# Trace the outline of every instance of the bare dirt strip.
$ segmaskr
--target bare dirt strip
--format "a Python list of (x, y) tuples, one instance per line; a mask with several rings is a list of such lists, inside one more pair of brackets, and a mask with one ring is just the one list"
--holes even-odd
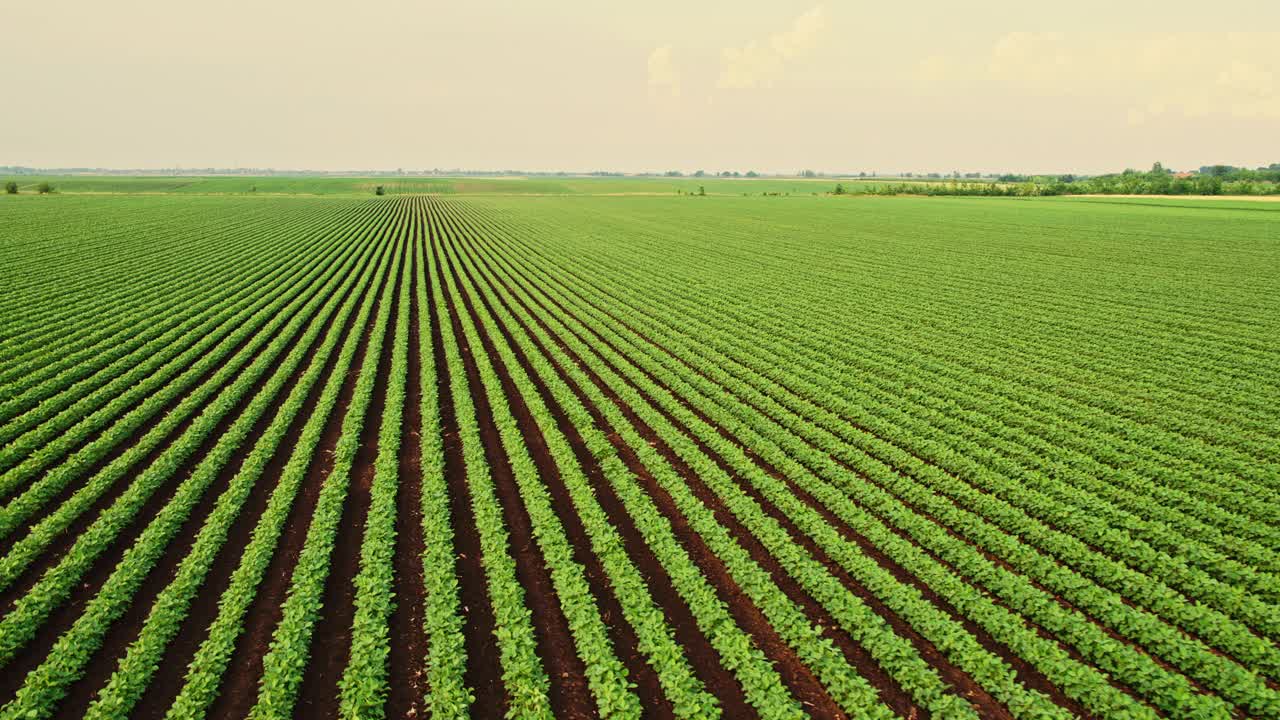
[[(99, 460), (90, 464), (79, 473), (80, 482), (71, 483), (45, 503), (45, 508), (56, 508), (74, 493), (87, 479), (91, 478), (134, 446), (172, 411), (255, 338), (255, 334), (249, 334), (230, 346), (221, 365), (214, 365), (194, 378), (188, 389), (160, 407), (126, 438), (122, 439)], [(68, 549), (77, 535), (95, 519), (101, 508), (109, 506), (127, 487), (126, 483), (116, 482), (89, 510), (74, 521), (44, 552), (48, 555), (59, 556)], [(184, 434), (200, 413), (194, 412), (165, 437), (157, 446), (131, 469), (135, 473), (148, 466), (178, 437)], [(47, 515), (48, 509), (22, 523), (0, 542), (0, 555), (4, 554), (37, 523)], [(321, 266), (320, 275), (309, 284), (309, 288), (318, 287), (333, 268), (343, 260), (343, 247), (335, 247)], [(92, 434), (50, 466), (46, 472), (56, 467), (88, 443), (98, 439), (119, 417), (111, 419), (103, 429)], [(223, 332), (228, 336), (236, 330), (235, 326), (228, 326)], [(270, 297), (257, 302), (256, 307), (269, 303)], [(164, 389), (159, 387), (152, 395)]]
[[(394, 562), (394, 609), (390, 620), (389, 693), (385, 710), (388, 718), (425, 717), (427, 685), (425, 673), (427, 639), (424, 634), (424, 589), (422, 557), (425, 551), (421, 499), (421, 453), (422, 413), (420, 312), (417, 300), (421, 272), (414, 249), (425, 242), (421, 202), (415, 201), (408, 258), (411, 264), (409, 294), (410, 305), (407, 380), (398, 469), (397, 517)], [(434, 426), (428, 432), (439, 432)]]
[[(672, 717), (673, 710), (660, 685), (656, 674), (641, 653), (637, 636), (625, 617), (621, 606), (612, 591), (606, 571), (592, 549), (589, 536), (574, 508), (573, 501), (543, 436), (518, 389), (510, 378), (508, 369), (495, 350), (492, 328), (482, 325), (474, 307), (474, 299), (464, 291), (461, 298), (470, 316), (480, 329), (481, 341), (503, 383), (503, 388), (529, 452), (549, 493), (573, 550), (573, 557), (584, 569), (594, 601), (600, 610), (616, 654), (627, 669), (629, 680), (636, 685), (637, 693), (648, 702), (646, 711), (654, 717)], [(458, 283), (457, 267), (451, 263), (451, 270)], [(504, 342), (511, 343), (504, 330)], [(482, 301), (488, 306), (488, 301), (482, 297)]]
[[(157, 596), (173, 579), (178, 566), (186, 556), (221, 494), (238, 473), (256, 440), (274, 420), (274, 413), (268, 411), (254, 425), (248, 436), (210, 486), (135, 596), (125, 614), (113, 624), (95, 658), (82, 678), (71, 686), (66, 700), (59, 707), (59, 717), (74, 718), (82, 716), (102, 686), (106, 684), (129, 645), (137, 636)], [(227, 542), (220, 551), (215, 567), (224, 566), (227, 573), (218, 577), (221, 587), (209, 584), (210, 576), (203, 585), (203, 592), (218, 597), (229, 582), (232, 565), (248, 541), (270, 495), (268, 488), (273, 487), (306, 420), (306, 413), (299, 413), (291, 422), (285, 438), (272, 457), (229, 532)], [(289, 396), (314, 357), (314, 353), (332, 327), (338, 310), (356, 288), (355, 284), (336, 301), (334, 312), (325, 322), (295, 375), (287, 380), (277, 396), (278, 401)], [(308, 392), (303, 407), (312, 407), (323, 388), (323, 379), (331, 373), (337, 361), (342, 340), (350, 332), (355, 316), (354, 311), (340, 330), (340, 338), (326, 359), (321, 377)], [(204, 629), (216, 614), (200, 619), (189, 612), (183, 625), (195, 622)], [(358, 276), (377, 258), (370, 257), (353, 269), (352, 274)]]
[[(633, 453), (605, 423), (604, 418), (578, 389), (574, 388), (579, 397), (607, 431), (616, 448), (677, 530), (683, 544), (713, 584), (740, 624), (751, 633), (779, 670), (791, 690), (811, 711), (826, 716), (839, 717), (843, 714), (809, 670), (775, 632), (761, 612), (743, 596), (721, 562), (691, 529), (670, 498), (649, 474)], [(788, 582), (773, 558), (764, 553), (758, 543), (728, 512), (701, 482), (693, 471), (661, 441), (653, 431), (624, 404), (620, 408), (641, 434), (691, 483), (691, 487), (703, 502), (715, 512), (717, 518), (762, 567), (771, 572), (774, 579)], [(606, 395), (619, 402), (617, 397), (590, 368), (583, 366), (582, 361), (569, 347), (558, 341), (561, 348), (582, 367)], [(573, 389), (573, 382), (566, 376), (563, 380)], [(896, 688), (894, 695), (901, 696), (901, 690)], [(879, 670), (873, 665), (865, 670)], [(919, 709), (915, 709), (917, 716), (923, 716)], [(539, 321), (544, 330), (551, 331)], [(810, 609), (817, 607), (810, 601)]]
[[(982, 634), (990, 641), (989, 649), (998, 654), (1031, 682), (1030, 687), (1046, 692), (1060, 704), (1067, 708), (1078, 707), (1078, 703), (1069, 699), (1041, 673), (1024, 660), (1017, 656), (1009, 649), (997, 643), (985, 633)], [(749, 448), (725, 430), (712, 421), (684, 399), (679, 396), (675, 395), (687, 409), (696, 414), (715, 429), (724, 437), (744, 448)], [(1034, 628), (1043, 637), (1056, 643), (1079, 661), (1086, 664), (1092, 664), (1083, 658), (1078, 651), (1062, 643), (1038, 626), (1031, 622), (1024, 619), (1027, 625)], [(974, 548), (980, 552), (988, 559), (1011, 572), (1018, 573), (1018, 571), (1002, 559), (995, 556), (981, 548)], [(971, 545), (968, 540), (964, 538), (948, 527), (939, 523), (929, 515), (920, 511), (912, 506), (908, 505), (911, 509), (939, 525), (951, 536), (966, 543)], [(895, 533), (924, 550), (915, 539), (896, 528), (885, 518), (881, 518)], [(1111, 679), (1111, 684), (1142, 702), (1146, 703), (1135, 694), (1133, 690), (1124, 685), (1119, 680)], [(1056, 602), (1069, 610), (1075, 608), (1065, 600), (1055, 595), (1035, 582), (1031, 581), (1037, 587), (1054, 597)], [(837, 459), (833, 458), (833, 460), (849, 471), (858, 475), (868, 482), (874, 482), (851, 467)], [(841, 522), (835, 525), (842, 534), (857, 535), (854, 531)], [(907, 577), (910, 573), (897, 566), (888, 568), (897, 575), (901, 574), (900, 580)], [(609, 312), (607, 308), (601, 308), (592, 304), (596, 308), (624, 326), (630, 328), (616, 318), (614, 314)], [(1104, 627), (1103, 630), (1117, 640), (1132, 645), (1132, 643), (1119, 636), (1114, 632)], [(954, 613), (954, 609), (937, 598), (936, 604), (945, 611)], [(933, 553), (925, 550), (932, 557), (954, 572), (954, 568)], [(911, 583), (919, 588), (923, 583), (916, 578), (912, 577)], [(766, 464), (761, 465), (762, 469), (768, 472), (777, 470)], [(666, 386), (646, 372), (646, 376), (661, 386)], [(1014, 612), (996, 598), (991, 598), (994, 602)], [(932, 600), (938, 596), (930, 591), (925, 597)], [(604, 339), (598, 336), (591, 342), (601, 342), (608, 344)], [(1168, 669), (1172, 669), (1158, 659), (1154, 659), (1158, 664), (1162, 664)], [(655, 345), (660, 350), (674, 357), (669, 351)], [(972, 622), (965, 620), (966, 627), (975, 626)], [(747, 405), (757, 412), (764, 412), (749, 404)], [(869, 542), (864, 538), (860, 540), (860, 544)], [(681, 362), (688, 365), (683, 359), (675, 358)], [(870, 512), (875, 513), (869, 508), (863, 508)], [(979, 641), (987, 644), (980, 636)], [(1096, 620), (1091, 619), (1094, 624), (1098, 624)], [(636, 334), (643, 339), (643, 335)], [(1197, 684), (1192, 681), (1193, 685)]]
[(294, 718), (337, 718), (339, 711), (339, 683), (350, 656), (352, 622), (354, 617), (355, 578), (359, 572), (361, 549), (369, 507), (379, 445), (379, 431), (386, 402), (386, 394), (390, 371), (394, 330), (399, 314), (398, 294), (406, 290), (400, 282), (408, 248), (407, 239), (396, 239), (398, 257), (391, 270), (395, 279), (380, 357), (365, 361), (377, 363), (371, 399), (361, 428), (360, 441), (349, 476), (350, 483), (330, 561), (320, 618), (314, 626), (307, 666), (294, 709)]
[[(78, 585), (77, 591), (52, 612), (43, 624), (39, 633), (6, 668), (0, 680), (0, 702), (7, 702), (21, 685), (27, 674), (42, 662), (60, 635), (71, 627), (114, 570), (122, 555), (173, 496), (178, 486), (205, 458), (213, 447), (267, 381), (270, 373), (264, 373), (222, 419), (216, 423), (213, 432), (200, 443), (197, 449), (145, 503), (126, 528), (93, 563)], [(28, 582), (14, 584), (26, 593), (62, 555), (45, 552), (23, 576)], [(281, 349), (281, 356), (286, 355), (296, 347), (305, 331), (300, 326)], [(225, 488), (228, 479), (225, 467), (215, 480), (215, 493)], [(81, 524), (86, 527), (97, 516), (97, 512), (81, 514)], [(231, 460), (237, 466), (248, 450), (241, 446)], [(73, 544), (75, 537), (64, 532), (62, 543), (65, 551)], [(116, 489), (121, 493), (127, 484), (119, 482)], [(101, 498), (94, 508), (108, 506)], [(265, 429), (264, 420), (257, 424)], [(17, 598), (7, 598), (11, 604)]]
[[(440, 414), (446, 478), (450, 500), (450, 521), (455, 534), (456, 554), (455, 574), (459, 582), (460, 600), (465, 621), (463, 628), (467, 659), (464, 682), (474, 697), (469, 713), (479, 717), (500, 717), (508, 706), (494, 630), (495, 621), (486, 586), (479, 535), (468, 499), (466, 472), (441, 326), (444, 319), (438, 315), (435, 296), (442, 291), (437, 278), (427, 276), (429, 318)], [(435, 227), (429, 223), (425, 252), (434, 253)]]
[[(516, 561), (517, 578), (525, 592), (525, 602), (532, 615), (537, 649), (550, 682), (550, 701), (556, 717), (579, 718), (595, 718), (596, 708), (585, 679), (585, 667), (575, 650), (572, 635), (533, 535), (530, 518), (522, 504), (507, 454), (503, 448), (490, 405), (482, 385), (472, 349), (463, 333), (457, 298), (449, 298), (448, 305), (455, 335), (462, 355), (487, 460), (509, 535), (510, 549)], [(442, 290), (446, 292), (440, 254), (433, 246), (437, 265), (437, 274)]]
[[(383, 289), (391, 276), (390, 268), (373, 286), (373, 307), (354, 355), (333, 411), (326, 424), (312, 461), (291, 509), (277, 548), (244, 620), (244, 627), (230, 659), (221, 689), (209, 711), (211, 718), (240, 718), (246, 716), (256, 700), (258, 683), (274, 629), (280, 620), (284, 600), (323, 484), (333, 468), (334, 451), (341, 433), (342, 420), (352, 399), (359, 370), (364, 361)], [(216, 615), (216, 598), (205, 598), (215, 603), (212, 613)], [(157, 688), (159, 682), (152, 682), (149, 692)]]

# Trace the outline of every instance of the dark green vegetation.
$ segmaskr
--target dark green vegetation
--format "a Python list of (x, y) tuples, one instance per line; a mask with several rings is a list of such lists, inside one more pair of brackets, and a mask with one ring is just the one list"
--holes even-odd
[[(1205, 166), (1194, 172), (1174, 172), (1157, 161), (1148, 172), (1129, 169), (1122, 172), (1088, 177), (1042, 175), (1034, 176), (1008, 174), (996, 177), (997, 183), (970, 181), (968, 176), (962, 181), (958, 175), (950, 182), (930, 185), (924, 194), (943, 195), (1027, 196), (1038, 195), (1096, 194), (1107, 195), (1240, 196), (1280, 196), (1280, 163), (1252, 169), (1221, 165)], [(886, 185), (877, 190), (883, 194), (904, 194), (911, 190), (900, 185)]]
[(53, 717), (471, 717), (1280, 718), (1280, 203), (1099, 199), (740, 197), (703, 178), (708, 198), (407, 195), (387, 181), (388, 197), (282, 197), (261, 177), (254, 196), (124, 195), (29, 194), (0, 198), (0, 720)]

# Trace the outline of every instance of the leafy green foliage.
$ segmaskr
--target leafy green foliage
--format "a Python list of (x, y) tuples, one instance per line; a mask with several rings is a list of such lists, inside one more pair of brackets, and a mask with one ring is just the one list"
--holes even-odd
[[(152, 689), (173, 696), (168, 718), (204, 718), (233, 685), (256, 718), (296, 717), (322, 703), (342, 718), (387, 718), (402, 673), (431, 717), (553, 718), (570, 689), (601, 718), (637, 718), (661, 701), (678, 717), (713, 718), (745, 705), (763, 718), (801, 718), (824, 709), (880, 720), (921, 711), (937, 718), (1280, 717), (1280, 445), (1277, 208), (1263, 202), (1034, 197), (1081, 179), (868, 183), (723, 177), (647, 178), (660, 191), (635, 197), (422, 197), (387, 183), (390, 198), (282, 198), (275, 178), (255, 197), (76, 195), (14, 198), (0, 220), (0, 589), (15, 599), (0, 620), (0, 670), (26, 669), (0, 707), (0, 720), (49, 717), (80, 707), (95, 719), (130, 715)], [(338, 668), (323, 698), (302, 693), (320, 647), (316, 637), (331, 591), (351, 593)], [(420, 655), (395, 668), (401, 566), (421, 565)], [(246, 632), (267, 586), (281, 591), (265, 637)], [(1180, 179), (1159, 165), (1122, 181), (1169, 188)], [(478, 638), (466, 582), (492, 616), (494, 634)], [(417, 483), (422, 522), (403, 522), (404, 491)], [(232, 662), (269, 636), (260, 673)], [(974, 200), (870, 196), (883, 193), (1017, 195)], [(581, 678), (552, 673), (547, 648), (583, 668)], [(351, 525), (354, 482), (369, 494), (363, 526)], [(535, 604), (520, 580), (535, 570), (551, 580)], [(405, 533), (421, 533), (422, 557), (403, 556)], [(492, 646), (492, 669), (468, 653), (477, 643)], [(627, 177), (585, 181), (645, 192)], [(338, 547), (359, 551), (357, 563), (335, 563)], [(313, 188), (349, 192), (332, 177)], [(1228, 168), (1201, 176), (1236, 183)]]

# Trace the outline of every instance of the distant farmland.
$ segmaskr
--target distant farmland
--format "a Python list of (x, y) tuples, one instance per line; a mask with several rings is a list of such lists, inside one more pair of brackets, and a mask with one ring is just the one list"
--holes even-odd
[(47, 182), (60, 192), (83, 194), (286, 195), (369, 196), (381, 185), (387, 194), (553, 195), (603, 194), (610, 195), (699, 193), (730, 195), (774, 193), (779, 195), (829, 193), (840, 183), (851, 192), (882, 186), (884, 181), (823, 178), (808, 179), (788, 178), (651, 177), (515, 176), (428, 177), (248, 176), (87, 176), (83, 175), (43, 176), (28, 175), (2, 178), (16, 182), (23, 193), (34, 193), (41, 182)]
[[(369, 187), (331, 187), (334, 197), (186, 195), (179, 178), (97, 192), (153, 193), (0, 196), (0, 718), (1280, 718), (1280, 204), (977, 198), (487, 195), (487, 188), (425, 185), (374, 198)], [(327, 179), (278, 179), (324, 195)]]

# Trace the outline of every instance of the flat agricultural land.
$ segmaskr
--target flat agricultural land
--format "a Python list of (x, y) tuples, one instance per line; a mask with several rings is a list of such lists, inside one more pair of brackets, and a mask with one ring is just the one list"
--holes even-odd
[(0, 718), (618, 718), (1280, 718), (1280, 204), (1077, 199), (759, 197), (726, 190), (713, 197), (521, 194), (407, 186), (386, 197), (193, 194), (157, 182), (143, 194), (0, 195)]
[[(886, 181), (845, 178), (750, 178), (692, 177), (492, 176), (437, 177), (427, 176), (343, 177), (339, 176), (102, 176), (80, 175), (47, 176), (25, 175), (21, 176), (0, 176), (2, 180), (16, 182), (23, 193), (35, 193), (39, 185), (46, 182), (62, 193), (87, 194), (278, 195), (367, 196), (381, 185), (388, 194), (506, 195), (670, 195), (704, 192), (713, 195), (733, 195), (771, 193), (805, 195), (829, 193), (840, 183), (851, 193), (883, 186)], [(910, 182), (922, 184), (930, 181), (918, 179)]]

